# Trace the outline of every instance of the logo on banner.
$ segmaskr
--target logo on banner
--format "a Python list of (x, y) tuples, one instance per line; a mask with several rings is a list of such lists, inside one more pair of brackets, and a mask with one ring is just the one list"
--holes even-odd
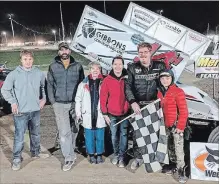
[(96, 18), (99, 17), (92, 11), (88, 11), (88, 15), (92, 16)]
[(135, 9), (134, 12), (134, 17), (143, 21), (149, 24), (151, 24), (154, 20), (155, 22), (155, 18), (149, 14), (143, 11)]
[(133, 34), (131, 38), (132, 42), (136, 45), (137, 45), (142, 42), (144, 42), (144, 38), (139, 34)]
[(206, 150), (207, 151), (197, 156), (194, 160), (194, 164), (198, 170), (199, 169), (202, 172), (204, 172), (206, 177), (219, 177), (219, 150), (214, 150), (205, 146)]
[(180, 34), (182, 32), (181, 29), (176, 26), (171, 25), (170, 23), (163, 20), (160, 20), (160, 24), (170, 30), (178, 34)]
[(198, 62), (197, 65), (197, 67), (218, 67), (219, 65), (219, 59), (213, 59), (210, 57), (201, 57)]
[(203, 39), (202, 37), (191, 32), (189, 34), (189, 38), (192, 39), (192, 40), (200, 43), (204, 41), (204, 37)]
[[(104, 29), (96, 29), (94, 26), (94, 22), (89, 20), (87, 22), (83, 24), (82, 29), (82, 33), (85, 38), (94, 38), (94, 42), (95, 41), (105, 46), (118, 53), (122, 55), (126, 48), (126, 45), (120, 42), (115, 39), (114, 39), (106, 34), (101, 32), (101, 30), (103, 31)], [(111, 31), (119, 32), (123, 32), (122, 31), (115, 28), (111, 27), (112, 30)], [(105, 29), (107, 30), (109, 31), (109, 29)], [(107, 27), (109, 27), (108, 25)]]
[(96, 32), (96, 30), (94, 26), (94, 23), (90, 21), (89, 21), (85, 23), (84, 24), (82, 27), (82, 32), (84, 37), (87, 38), (89, 37), (90, 38), (94, 37)]

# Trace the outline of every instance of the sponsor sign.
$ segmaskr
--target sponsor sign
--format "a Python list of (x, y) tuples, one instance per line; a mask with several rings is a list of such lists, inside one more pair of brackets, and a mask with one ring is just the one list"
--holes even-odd
[(203, 180), (215, 181), (219, 181), (219, 146), (218, 144), (210, 143), (199, 143), (191, 142), (190, 145), (190, 150), (191, 170), (191, 177), (192, 179)]
[[(76, 31), (72, 42), (71, 43), (70, 48), (92, 61), (99, 61), (102, 67), (107, 70), (111, 70), (112, 60), (115, 56), (119, 55), (123, 57), (125, 62), (125, 69), (129, 62), (134, 62), (139, 60), (137, 50), (137, 45), (142, 42), (149, 42), (152, 46), (152, 54), (157, 58), (154, 60), (161, 60), (164, 56), (159, 54), (166, 54), (166, 51), (172, 52), (175, 49), (161, 42), (134, 29), (129, 26), (122, 23), (88, 6), (86, 6), (83, 13)], [(167, 53), (167, 60), (166, 65), (173, 69), (177, 81), (180, 74), (176, 68), (180, 68), (183, 69), (186, 63), (184, 59), (188, 57), (182, 53), (178, 54), (178, 57)], [(148, 16), (147, 12), (142, 12), (136, 9), (135, 13), (139, 16), (146, 16), (148, 21), (156, 21), (156, 18), (150, 14)], [(160, 57), (156, 56), (160, 55)]]
[(203, 56), (199, 58), (199, 59), (196, 63), (196, 68), (195, 73), (196, 71), (196, 77), (201, 78), (209, 78), (218, 79), (219, 77), (219, 60), (218, 55), (203, 55)]
[[(211, 40), (205, 36), (184, 26), (166, 18), (134, 3), (131, 2), (127, 10), (122, 22), (127, 25), (151, 37), (161, 41), (169, 46), (174, 47), (176, 51), (180, 51), (189, 56), (186, 66), (186, 70), (190, 72), (195, 72), (194, 62), (195, 62), (202, 56), (209, 45)], [(135, 12), (142, 12), (140, 15), (135, 17)], [(142, 21), (140, 20), (146, 20), (150, 19), (148, 23), (148, 21)], [(149, 18), (150, 14), (154, 19)], [(151, 20), (151, 25), (149, 22)]]

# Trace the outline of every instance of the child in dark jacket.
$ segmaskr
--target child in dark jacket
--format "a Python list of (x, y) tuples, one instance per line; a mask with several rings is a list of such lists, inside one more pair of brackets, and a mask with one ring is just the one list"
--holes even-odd
[[(164, 71), (160, 73), (159, 80), (159, 87), (160, 85), (157, 97), (161, 99), (161, 105), (163, 110), (165, 123), (166, 128), (169, 139), (168, 144), (172, 142), (175, 149), (174, 154), (176, 158), (176, 168), (173, 173), (180, 183), (184, 183), (187, 181), (185, 175), (184, 168), (185, 164), (184, 159), (184, 135), (183, 137), (184, 130), (186, 126), (188, 115), (188, 110), (184, 91), (176, 86), (174, 83), (174, 75), (172, 71), (173, 70), (164, 70)], [(168, 147), (171, 147), (171, 145), (168, 145)], [(173, 141), (170, 141), (170, 139), (173, 140)]]

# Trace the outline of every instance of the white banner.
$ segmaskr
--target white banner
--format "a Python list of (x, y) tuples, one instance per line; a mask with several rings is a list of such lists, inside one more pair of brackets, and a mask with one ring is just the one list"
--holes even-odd
[(122, 22), (127, 25), (147, 35), (168, 45), (169, 46), (173, 47), (177, 50), (189, 55), (189, 59), (186, 66), (187, 71), (194, 72), (194, 62), (198, 60), (200, 56), (204, 54), (205, 51), (210, 44), (211, 40), (205, 36), (182, 25), (177, 23), (151, 11), (136, 4), (131, 2), (127, 10)]
[[(91, 61), (95, 60), (99, 61), (102, 67), (107, 70), (111, 70), (112, 60), (116, 55), (121, 55), (125, 59), (125, 68), (129, 62), (133, 62), (134, 58), (137, 58), (137, 44), (144, 41), (152, 44), (154, 54), (153, 59), (155, 58), (159, 60), (161, 58), (166, 58), (165, 62), (168, 67), (172, 67), (177, 81), (182, 71), (185, 66), (188, 59), (188, 56), (181, 52), (177, 53), (173, 47), (168, 46), (162, 42), (148, 36), (104, 14), (88, 6), (86, 6), (84, 10), (78, 26), (71, 44), (71, 48), (75, 51), (91, 60)], [(153, 23), (154, 18), (149, 16), (152, 21), (151, 23)], [(158, 57), (159, 54), (165, 54), (165, 56), (161, 55)]]
[(200, 57), (195, 64), (195, 73), (197, 78), (208, 78), (219, 79), (219, 39), (218, 35), (215, 35), (215, 38), (217, 39), (213, 39), (213, 43), (212, 41), (209, 46), (203, 56)]
[(191, 172), (191, 179), (201, 180), (218, 181), (219, 181), (219, 144), (209, 143), (203, 143), (191, 142), (190, 145), (190, 152)]

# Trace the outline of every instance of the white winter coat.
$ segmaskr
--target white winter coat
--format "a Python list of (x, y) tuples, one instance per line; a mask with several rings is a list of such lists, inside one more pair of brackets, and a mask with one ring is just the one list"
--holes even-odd
[[(89, 81), (87, 76), (79, 85), (77, 91), (75, 99), (75, 106), (76, 116), (82, 116), (83, 122), (83, 124), (82, 124), (84, 128), (90, 129), (92, 128), (91, 111), (91, 98), (89, 88)], [(100, 106), (100, 101), (99, 99), (98, 106), (98, 114), (96, 127), (99, 128), (107, 127), (101, 111)], [(100, 87), (99, 88), (100, 90)]]

